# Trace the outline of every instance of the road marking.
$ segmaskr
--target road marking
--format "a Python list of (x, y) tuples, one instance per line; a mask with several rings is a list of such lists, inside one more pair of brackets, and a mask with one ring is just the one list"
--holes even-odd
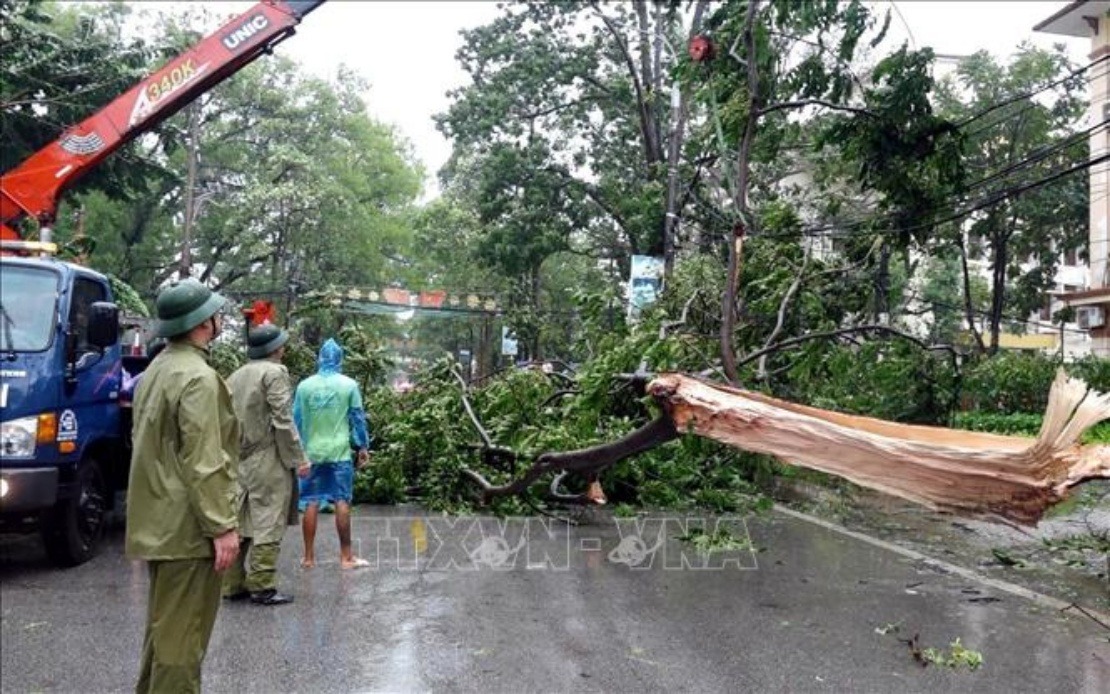
[[(834, 523), (775, 503), (774, 510), (784, 515), (814, 524), (834, 532), (924, 563), (967, 579), (980, 582), (998, 590), (1022, 597), (1044, 606), (1061, 611), (1075, 607), (1075, 603), (1064, 601), (1007, 581), (993, 578), (974, 571), (862, 533), (850, 530)], [(1103, 622), (1110, 623), (1110, 616), (1098, 610), (1085, 606), (1080, 606), (1085, 612)]]

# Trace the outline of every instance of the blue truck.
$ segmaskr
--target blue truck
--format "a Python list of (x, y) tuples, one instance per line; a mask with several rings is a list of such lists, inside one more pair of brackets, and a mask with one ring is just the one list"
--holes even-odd
[(0, 529), (8, 531), (40, 530), (48, 556), (59, 565), (77, 565), (95, 554), (117, 491), (126, 488), (130, 418), (126, 398), (121, 398), (125, 378), (142, 371), (146, 359), (123, 344), (121, 317), (106, 277), (88, 268), (47, 257), (1, 257), (0, 262), (0, 504)]
[[(109, 514), (128, 478), (130, 415), (125, 385), (145, 367), (146, 357), (132, 353), (108, 279), (90, 268), (53, 258), (52, 229), (61, 193), (120, 147), (146, 132), (295, 33), (296, 25), (325, 0), (261, 0), (17, 165), (0, 176), (0, 530), (39, 529), (49, 557), (63, 566), (80, 564), (95, 555)], [(37, 226), (39, 241), (25, 241), (26, 231)], [(136, 343), (142, 345), (141, 331), (135, 333)]]

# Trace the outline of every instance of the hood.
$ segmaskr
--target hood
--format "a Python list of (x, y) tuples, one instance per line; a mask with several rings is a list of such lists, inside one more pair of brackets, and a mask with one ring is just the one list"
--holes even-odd
[(339, 344), (333, 339), (329, 338), (322, 346), (319, 352), (318, 359), (318, 373), (322, 375), (336, 374), (340, 373), (343, 357), (343, 351)]

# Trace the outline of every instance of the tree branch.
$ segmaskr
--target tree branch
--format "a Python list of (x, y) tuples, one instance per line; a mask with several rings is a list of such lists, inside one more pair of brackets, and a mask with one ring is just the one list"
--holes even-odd
[[(810, 249), (807, 245), (804, 255), (802, 267), (791, 284), (780, 303), (776, 325), (764, 343), (764, 348), (768, 348), (781, 333), (785, 323), (786, 311), (800, 287), (811, 257)], [(766, 364), (766, 353), (759, 360), (757, 379), (767, 379)]]
[(739, 219), (733, 222), (728, 232), (728, 266), (725, 288), (722, 294), (722, 320), (720, 334), (721, 352), (724, 370), (730, 382), (735, 383), (739, 379), (734, 348), (734, 335), (737, 315), (736, 305), (744, 234), (751, 231), (751, 220), (748, 204), (751, 168), (750, 158), (760, 112), (759, 79), (754, 30), (755, 20), (759, 7), (759, 0), (748, 0), (745, 22), (741, 33), (745, 46), (748, 100), (745, 129), (741, 140), (737, 161), (737, 182), (734, 203)]
[(525, 491), (543, 475), (552, 471), (586, 473), (598, 472), (624, 459), (676, 439), (679, 434), (668, 414), (661, 416), (617, 441), (572, 451), (544, 453), (538, 457), (532, 467), (520, 477), (505, 485), (492, 485), (482, 474), (465, 467), (460, 471), (476, 482), (482, 489), (485, 500), (495, 497), (516, 495)]
[(956, 349), (950, 345), (931, 345), (910, 334), (886, 325), (870, 324), (868, 325), (851, 327), (835, 330), (810, 333), (785, 340), (779, 343), (761, 349), (746, 356), (738, 362), (736, 366), (742, 366), (760, 358), (765, 355), (791, 346), (809, 341), (868, 332), (875, 332), (888, 334), (903, 338), (929, 351), (946, 351), (956, 355)]
[(646, 163), (650, 165), (659, 160), (656, 155), (656, 148), (652, 142), (650, 122), (650, 117), (644, 95), (644, 89), (637, 74), (636, 66), (627, 45), (616, 26), (609, 17), (602, 12), (598, 4), (595, 0), (590, 2), (592, 8), (605, 25), (617, 43), (631, 77), (635, 91)]
[(465, 409), (483, 442), (487, 448), (492, 448), (493, 444), (489, 435), (476, 416), (466, 395), (468, 388), (466, 382), (459, 373), (458, 370), (453, 368), (452, 374), (460, 384), (461, 392), (461, 398)]
[[(687, 103), (687, 94), (676, 81), (671, 88), (677, 92), (677, 99), (672, 94), (672, 111), (671, 115), (672, 129), (669, 139), (667, 161), (667, 188), (663, 232), (664, 256), (664, 276), (669, 277), (673, 270), (675, 251), (675, 237), (680, 217), (680, 210), (684, 208), (685, 196), (681, 205), (677, 202), (678, 182), (678, 164), (685, 136), (685, 129), (688, 112)], [(690, 39), (699, 31), (708, 0), (699, 0), (696, 6), (690, 30)]]
[(807, 106), (821, 106), (833, 110), (849, 112), (867, 116), (871, 118), (878, 118), (877, 114), (865, 108), (837, 104), (820, 99), (805, 99), (801, 100), (786, 102), (781, 102), (763, 107), (758, 111), (759, 115), (765, 115), (776, 111), (806, 107)]

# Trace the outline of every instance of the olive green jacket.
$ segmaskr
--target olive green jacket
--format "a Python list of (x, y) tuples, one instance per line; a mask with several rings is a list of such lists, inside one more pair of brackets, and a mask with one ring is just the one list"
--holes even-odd
[(307, 460), (291, 415), (293, 388), (286, 368), (277, 362), (267, 359), (258, 359), (245, 364), (229, 377), (228, 384), (236, 414), (241, 425), (238, 476), (241, 490), (240, 517), (241, 534), (259, 541), (280, 541), (286, 524), (296, 524), (298, 519), (295, 470)]
[(129, 556), (152, 561), (213, 557), (212, 538), (238, 527), (234, 504), (237, 488), (234, 464), (239, 454), (239, 428), (226, 384), (207, 361), (207, 352), (189, 343), (172, 343), (148, 366), (133, 403), (133, 448), (127, 504), (126, 552)]

